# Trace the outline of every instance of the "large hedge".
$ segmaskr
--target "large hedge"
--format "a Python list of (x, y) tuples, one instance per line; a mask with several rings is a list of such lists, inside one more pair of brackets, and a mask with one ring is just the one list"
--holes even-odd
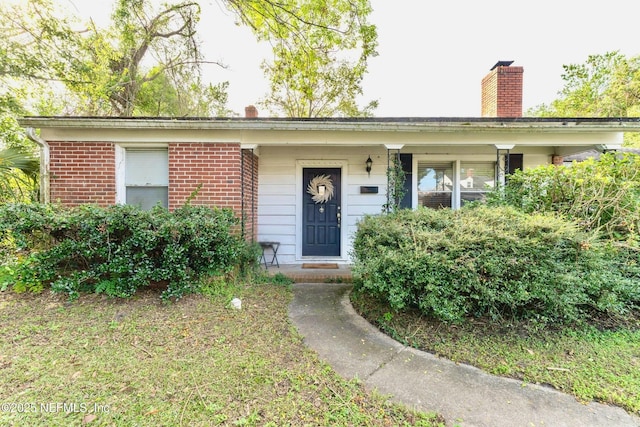
[(507, 185), (490, 194), (489, 203), (493, 205), (505, 204), (516, 207), (528, 213), (543, 212), (558, 212), (579, 223), (584, 229), (598, 232), (605, 238), (621, 241), (640, 247), (638, 235), (640, 231), (640, 155), (629, 153), (612, 153), (604, 153), (598, 160), (592, 158), (582, 162), (575, 162), (570, 166), (560, 166), (548, 165), (517, 172), (509, 177)]
[(102, 292), (112, 296), (130, 297), (138, 288), (158, 283), (166, 285), (162, 298), (179, 297), (194, 290), (200, 277), (207, 274), (224, 273), (240, 263), (255, 261), (252, 251), (238, 234), (238, 220), (231, 210), (194, 206), (184, 206), (172, 212), (160, 207), (147, 211), (132, 206), (118, 205), (105, 208), (88, 205), (70, 208), (53, 205), (30, 204), (0, 205), (0, 245), (5, 259), (13, 257), (14, 262), (4, 266), (16, 290), (38, 291), (50, 286), (53, 291), (68, 293), (73, 298), (80, 292)]
[(456, 211), (423, 209), (399, 211), (395, 214), (365, 217), (360, 223), (354, 241), (354, 259), (353, 272), (357, 279), (356, 290), (367, 292), (388, 302), (394, 310), (417, 307), (426, 315), (446, 321), (458, 322), (470, 317), (531, 320), (543, 323), (554, 322), (568, 323), (596, 316), (621, 316), (640, 307), (640, 271), (637, 254), (631, 250), (623, 255), (620, 248), (594, 241), (576, 225), (549, 214), (526, 214), (509, 207), (474, 206)]

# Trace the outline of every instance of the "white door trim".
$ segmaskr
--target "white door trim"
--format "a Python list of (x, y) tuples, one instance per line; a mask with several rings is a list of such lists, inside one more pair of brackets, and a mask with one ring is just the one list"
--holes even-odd
[[(296, 208), (296, 241), (295, 256), (297, 261), (324, 260), (347, 261), (348, 259), (346, 252), (347, 230), (346, 222), (348, 209), (348, 196), (347, 192), (348, 184), (348, 160), (310, 160), (298, 159), (296, 162), (296, 181), (295, 190), (296, 194), (295, 198)], [(303, 192), (306, 191), (303, 187), (303, 168), (313, 168), (315, 167), (322, 168), (341, 168), (341, 209), (343, 222), (340, 229), (340, 257), (303, 257), (302, 252)]]

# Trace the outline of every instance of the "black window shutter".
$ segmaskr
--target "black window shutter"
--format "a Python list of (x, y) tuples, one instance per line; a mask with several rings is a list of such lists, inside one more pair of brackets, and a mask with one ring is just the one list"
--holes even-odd
[(400, 154), (400, 159), (405, 176), (404, 188), (405, 192), (400, 204), (400, 208), (405, 209), (411, 209), (412, 205), (412, 154)]
[(523, 154), (509, 154), (509, 167), (507, 172), (508, 174), (512, 174), (517, 170), (522, 170), (523, 168)]

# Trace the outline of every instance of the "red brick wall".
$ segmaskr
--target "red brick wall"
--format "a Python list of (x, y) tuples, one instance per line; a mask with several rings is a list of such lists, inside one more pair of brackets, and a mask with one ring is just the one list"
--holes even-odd
[(482, 81), (482, 117), (522, 117), (523, 72), (523, 67), (502, 66), (498, 66), (489, 73)]
[[(258, 157), (250, 150), (242, 150), (238, 144), (171, 143), (168, 148), (169, 168), (169, 209), (173, 209), (185, 203), (200, 184), (203, 184), (190, 202), (195, 205), (203, 205), (233, 208), (238, 216), (246, 219), (243, 229), (248, 240), (253, 240), (257, 234), (258, 174)], [(50, 141), (50, 181), (51, 201), (70, 206), (88, 203), (93, 203), (103, 206), (113, 205), (116, 201), (116, 180), (115, 147), (113, 143), (101, 142), (86, 143), (82, 142), (62, 142)]]
[(482, 93), (481, 94), (481, 117), (497, 117), (497, 106), (496, 102), (497, 92), (497, 69), (494, 69), (483, 78), (481, 86)]
[(115, 148), (112, 143), (104, 142), (68, 142), (50, 141), (50, 200), (55, 203), (59, 202), (65, 205), (72, 206), (88, 203), (92, 203), (105, 206), (114, 204), (116, 199), (115, 166)]
[[(205, 205), (232, 208), (239, 217), (244, 217), (244, 228), (245, 236), (250, 240), (254, 237), (257, 226), (257, 192), (258, 164), (257, 157), (249, 150), (241, 150), (239, 144), (233, 144), (171, 143), (169, 147), (169, 208), (173, 209), (185, 203), (192, 193), (202, 184), (196, 195), (190, 202), (195, 205)], [(255, 182), (252, 186), (252, 178)]]
[(190, 202), (195, 205), (215, 205), (221, 207), (229, 207), (238, 213), (241, 207), (240, 146), (235, 144), (171, 143), (168, 151), (169, 163), (169, 209), (173, 209), (185, 203), (192, 193), (201, 184), (203, 184), (196, 196)]

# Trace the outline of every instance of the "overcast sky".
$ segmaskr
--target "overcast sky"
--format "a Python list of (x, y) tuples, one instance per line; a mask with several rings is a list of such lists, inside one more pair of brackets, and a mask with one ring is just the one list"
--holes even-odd
[[(370, 60), (368, 73), (365, 79), (363, 101), (380, 100), (375, 116), (384, 117), (424, 116), (429, 117), (476, 117), (480, 115), (480, 82), (498, 60), (513, 60), (515, 65), (524, 67), (524, 110), (553, 100), (563, 84), (561, 77), (563, 64), (584, 63), (589, 55), (618, 50), (628, 56), (640, 55), (640, 39), (638, 31), (640, 0), (547, 0), (525, 1), (503, 0), (371, 0), (374, 10), (369, 20), (378, 27), (379, 56)], [(268, 47), (258, 45), (249, 29), (234, 25), (234, 17), (214, 0), (203, 0), (200, 33), (207, 59), (220, 60), (230, 66), (226, 71), (209, 65), (206, 71), (212, 82), (229, 81), (229, 107), (240, 114), (244, 114), (244, 107), (258, 102), (269, 89), (259, 67), (261, 61), (270, 56)], [(90, 14), (99, 21), (109, 15), (113, 0), (57, 0), (62, 4), (73, 4), (83, 15)]]

